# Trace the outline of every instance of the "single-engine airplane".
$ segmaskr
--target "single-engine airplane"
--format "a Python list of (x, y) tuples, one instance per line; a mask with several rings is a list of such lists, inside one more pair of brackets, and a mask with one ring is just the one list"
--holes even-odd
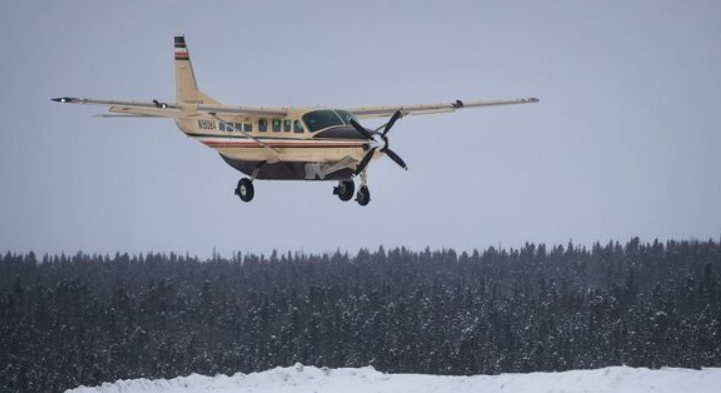
[[(248, 176), (239, 180), (234, 192), (243, 202), (250, 202), (254, 196), (253, 182), (257, 179), (280, 180), (327, 180), (339, 182), (332, 192), (343, 201), (351, 200), (355, 192), (357, 202), (364, 207), (370, 202), (370, 195), (367, 179), (367, 168), (371, 160), (386, 156), (407, 171), (407, 165), (397, 153), (390, 149), (388, 135), (397, 120), (405, 116), (452, 112), (466, 108), (539, 102), (536, 98), (476, 101), (460, 101), (437, 104), (380, 106), (349, 108), (251, 107), (222, 104), (199, 91), (184, 36), (176, 36), (174, 40), (176, 103), (167, 103), (154, 100), (147, 102), (63, 97), (52, 100), (63, 103), (107, 105), (110, 113), (98, 117), (144, 117), (173, 119), (183, 133), (216, 150), (229, 165)], [(358, 119), (388, 117), (388, 122), (376, 129), (368, 129), (361, 125)], [(356, 194), (354, 180), (360, 176), (360, 185)]]

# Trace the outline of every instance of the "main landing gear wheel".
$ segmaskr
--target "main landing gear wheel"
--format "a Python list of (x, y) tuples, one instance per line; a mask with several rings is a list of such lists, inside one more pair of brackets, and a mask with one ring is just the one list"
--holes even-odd
[(345, 180), (339, 182), (338, 186), (334, 187), (333, 193), (337, 195), (343, 201), (348, 201), (352, 198), (354, 194), (355, 188), (354, 182), (351, 180)]
[(234, 194), (238, 195), (241, 200), (245, 202), (249, 202), (253, 199), (254, 195), (254, 187), (252, 181), (248, 178), (242, 178), (238, 183), (237, 187)]
[(370, 201), (370, 194), (369, 190), (367, 186), (361, 186), (356, 196), (356, 200), (360, 206), (366, 206)]

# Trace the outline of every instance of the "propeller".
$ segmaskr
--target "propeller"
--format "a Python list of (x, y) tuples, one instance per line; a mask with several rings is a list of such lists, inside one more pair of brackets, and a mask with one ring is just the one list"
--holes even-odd
[[(402, 117), (402, 113), (399, 109), (393, 115), (390, 120), (386, 123), (382, 132), (368, 130), (357, 122), (355, 119), (350, 119), (350, 123), (356, 130), (370, 141), (375, 141), (374, 135), (379, 135), (383, 142), (383, 147), (379, 150), (384, 153), (403, 169), (408, 170), (408, 168), (406, 164), (399, 155), (389, 148), (389, 141), (387, 135), (397, 120)], [(355, 173), (357, 175), (361, 173), (366, 167), (377, 149), (377, 147), (371, 147), (369, 150), (357, 166)]]

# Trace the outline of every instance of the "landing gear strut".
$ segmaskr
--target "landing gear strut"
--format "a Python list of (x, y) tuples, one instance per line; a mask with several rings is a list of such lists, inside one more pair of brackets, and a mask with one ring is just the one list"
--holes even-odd
[(343, 201), (349, 201), (353, 196), (355, 190), (355, 186), (353, 180), (343, 180), (338, 182), (338, 186), (334, 187), (333, 194), (338, 195), (339, 199)]
[(366, 206), (370, 201), (370, 193), (367, 184), (367, 173), (365, 169), (360, 173), (361, 180), (361, 184), (358, 191), (356, 195), (356, 202), (361, 206)]

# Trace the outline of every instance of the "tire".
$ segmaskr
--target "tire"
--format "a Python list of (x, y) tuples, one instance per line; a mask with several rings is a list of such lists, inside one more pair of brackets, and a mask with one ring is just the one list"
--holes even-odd
[(251, 180), (247, 178), (243, 178), (239, 180), (237, 187), (235, 191), (236, 195), (244, 202), (249, 202), (253, 199), (254, 195), (254, 188), (253, 184)]
[(360, 206), (366, 206), (370, 201), (370, 193), (367, 186), (361, 186), (356, 196), (356, 200)]
[(354, 194), (355, 190), (355, 186), (353, 180), (345, 180), (340, 182), (337, 188), (337, 194), (339, 198), (343, 201), (347, 201), (351, 200)]

